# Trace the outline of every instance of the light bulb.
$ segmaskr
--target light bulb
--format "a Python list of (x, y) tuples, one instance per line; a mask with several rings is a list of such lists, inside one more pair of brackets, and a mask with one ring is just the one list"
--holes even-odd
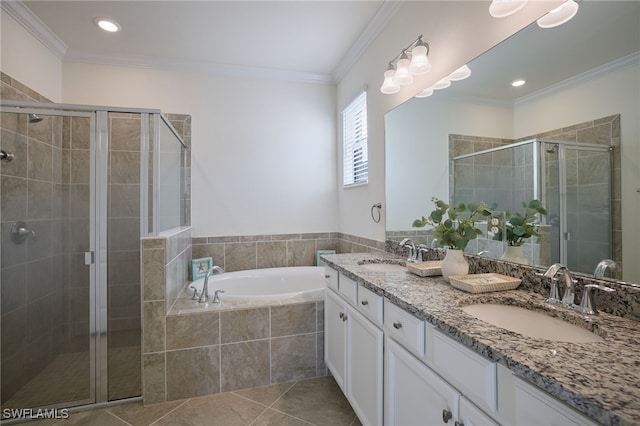
[(386, 94), (392, 94), (397, 93), (400, 89), (400, 85), (394, 82), (393, 77), (396, 71), (392, 69), (388, 69), (384, 74), (384, 80), (382, 85), (380, 89), (381, 93)]
[(468, 78), (471, 74), (471, 70), (466, 64), (464, 65), (453, 72), (447, 77), (448, 80), (453, 81), (457, 81), (462, 80)]
[(414, 75), (422, 75), (427, 73), (431, 70), (432, 66), (429, 61), (427, 55), (427, 47), (423, 44), (418, 44), (413, 48), (412, 52), (412, 57), (411, 62), (409, 66), (409, 71)]
[(568, 0), (558, 7), (552, 10), (536, 21), (541, 28), (552, 28), (561, 25), (565, 23), (574, 17), (578, 10), (579, 6), (574, 0)]
[(410, 72), (409, 69), (410, 62), (406, 55), (407, 54), (403, 54), (401, 58), (397, 61), (395, 74), (393, 78), (394, 82), (400, 85), (407, 85), (413, 83), (413, 77)]
[(430, 87), (434, 90), (439, 90), (447, 88), (451, 85), (451, 81), (446, 78), (443, 78), (437, 82), (432, 86)]
[(93, 22), (103, 30), (109, 32), (117, 32), (121, 30), (121, 26), (115, 21), (111, 19), (105, 18), (95, 18)]
[(416, 98), (425, 98), (430, 96), (434, 93), (433, 89), (429, 88), (427, 88), (415, 95)]
[(516, 13), (523, 8), (526, 4), (528, 0), (493, 0), (489, 8), (489, 12), (493, 17), (498, 18), (506, 17)]

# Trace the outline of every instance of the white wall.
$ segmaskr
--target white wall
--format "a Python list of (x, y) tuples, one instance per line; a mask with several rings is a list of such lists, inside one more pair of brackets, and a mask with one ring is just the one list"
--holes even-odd
[(551, 94), (518, 104), (515, 109), (515, 117), (514, 136), (518, 138), (615, 114), (621, 114), (621, 154), (622, 186), (621, 190), (622, 212), (624, 278), (637, 282), (640, 275), (640, 224), (637, 219), (640, 208), (640, 195), (637, 191), (640, 187), (640, 66), (637, 62), (625, 68), (585, 82), (562, 89), (557, 89)]
[[(525, 8), (513, 16), (502, 19), (492, 18), (488, 12), (488, 1), (416, 1), (403, 4), (381, 33), (373, 42), (338, 85), (337, 100), (339, 113), (360, 89), (368, 86), (369, 185), (344, 189), (338, 187), (338, 203), (340, 222), (340, 231), (380, 241), (385, 239), (385, 218), (376, 224), (370, 218), (370, 206), (378, 201), (385, 204), (384, 135), (384, 114), (435, 82), (529, 24), (557, 5), (561, 1), (546, 1), (528, 2)], [(413, 85), (407, 86), (395, 95), (382, 95), (379, 90), (387, 63), (420, 34), (424, 35), (423, 40), (430, 44), (430, 59), (433, 65), (431, 73), (416, 80)], [(338, 128), (338, 152), (341, 152), (340, 122)], [(339, 159), (339, 174), (343, 168)], [(337, 182), (343, 182), (340, 175)]]
[(60, 102), (62, 98), (62, 61), (55, 54), (36, 39), (11, 17), (3, 11), (0, 15), (0, 70), (54, 102)]
[(152, 108), (159, 108), (165, 112), (192, 114), (192, 216), (193, 236), (249, 235), (285, 233), (328, 232), (337, 229), (335, 144), (335, 86), (293, 83), (244, 78), (234, 78), (185, 73), (136, 69), (65, 62), (63, 76), (64, 102)]

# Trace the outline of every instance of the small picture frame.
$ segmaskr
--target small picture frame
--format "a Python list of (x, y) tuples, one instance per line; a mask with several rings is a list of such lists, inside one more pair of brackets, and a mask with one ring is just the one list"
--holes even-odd
[(213, 266), (213, 262), (212, 257), (202, 257), (204, 258), (192, 259), (191, 264), (191, 271), (192, 281), (202, 278), (204, 278), (208, 270)]

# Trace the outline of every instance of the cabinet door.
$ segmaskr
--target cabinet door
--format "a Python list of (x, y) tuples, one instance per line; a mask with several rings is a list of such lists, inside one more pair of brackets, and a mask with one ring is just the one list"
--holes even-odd
[(553, 426), (594, 426), (598, 423), (596, 423), (566, 405), (540, 390), (518, 378), (514, 378), (515, 392), (515, 425), (520, 425), (543, 424)]
[(458, 425), (471, 426), (499, 426), (496, 422), (474, 405), (464, 397), (460, 397), (459, 404), (459, 416)]
[(346, 354), (346, 327), (344, 318), (347, 313), (345, 303), (336, 295), (331, 290), (327, 289), (325, 293), (325, 362), (341, 389), (346, 393), (345, 384)]
[(391, 426), (395, 425), (402, 426), (453, 424), (458, 417), (458, 392), (402, 347), (388, 338), (385, 341), (385, 389), (384, 393), (385, 407), (385, 424)]
[(359, 418), (364, 425), (382, 425), (383, 391), (383, 332), (357, 311), (351, 308), (347, 312), (347, 377), (346, 381), (347, 389), (346, 395)]

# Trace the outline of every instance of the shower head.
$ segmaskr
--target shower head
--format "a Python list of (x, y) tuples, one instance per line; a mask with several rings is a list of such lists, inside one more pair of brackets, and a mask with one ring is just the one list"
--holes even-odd
[(29, 123), (37, 123), (42, 121), (43, 120), (42, 117), (34, 113), (30, 113), (29, 116)]
[[(556, 153), (556, 150), (558, 146), (557, 144), (551, 144), (551, 146), (546, 148), (546, 152), (552, 154)], [(549, 146), (548, 144), (547, 146)]]

